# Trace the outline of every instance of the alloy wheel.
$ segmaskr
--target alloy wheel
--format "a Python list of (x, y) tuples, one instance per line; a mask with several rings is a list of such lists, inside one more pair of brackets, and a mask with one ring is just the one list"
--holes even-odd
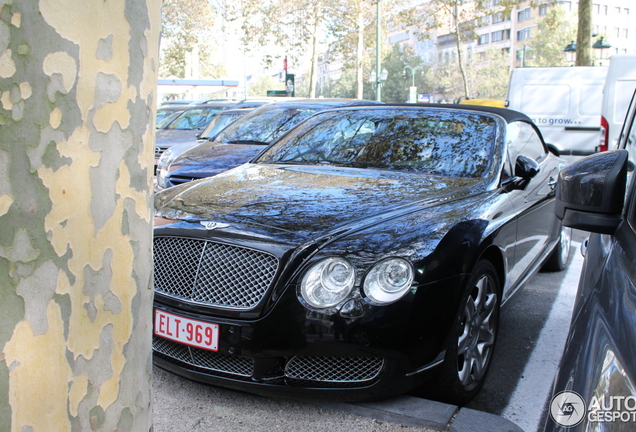
[(468, 297), (463, 310), (463, 316), (460, 322), (461, 333), (458, 339), (457, 371), (459, 379), (465, 389), (470, 390), (478, 385), (486, 373), (496, 338), (497, 324), (497, 292), (494, 281), (489, 275), (483, 274), (476, 282)]

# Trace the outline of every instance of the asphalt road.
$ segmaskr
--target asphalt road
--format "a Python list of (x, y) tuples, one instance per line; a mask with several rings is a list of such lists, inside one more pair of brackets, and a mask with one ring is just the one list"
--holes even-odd
[(153, 414), (154, 432), (272, 432), (276, 431), (295, 432), (420, 432), (436, 432), (428, 429), (403, 426), (398, 424), (324, 408), (307, 400), (263, 397), (222, 388), (207, 386), (187, 380), (155, 367), (154, 372), (154, 403)]
[[(527, 432), (542, 431), (553, 377), (558, 365), (568, 329), (574, 297), (583, 260), (578, 248), (585, 237), (583, 232), (574, 232), (569, 268), (562, 272), (537, 274), (502, 308), (499, 339), (488, 378), (481, 392), (466, 408), (497, 415), (513, 422)], [(328, 409), (307, 400), (262, 397), (220, 388), (211, 387), (192, 382), (155, 368), (154, 396), (154, 416), (155, 432), (208, 431), (392, 431), (429, 431), (422, 428), (403, 426), (399, 424)]]

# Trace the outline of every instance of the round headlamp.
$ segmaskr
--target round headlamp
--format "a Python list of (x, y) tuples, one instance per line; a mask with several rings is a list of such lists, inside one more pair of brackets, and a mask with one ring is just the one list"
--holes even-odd
[(301, 283), (301, 294), (304, 300), (313, 307), (320, 308), (326, 308), (335, 306), (344, 300), (350, 293), (355, 281), (355, 269), (347, 260), (337, 257), (331, 257), (322, 260), (313, 265), (304, 276)]
[(368, 273), (364, 282), (364, 293), (373, 304), (382, 305), (394, 302), (401, 298), (411, 287), (414, 277), (414, 273), (413, 268), (410, 262), (401, 258), (391, 258), (382, 261), (374, 265)]

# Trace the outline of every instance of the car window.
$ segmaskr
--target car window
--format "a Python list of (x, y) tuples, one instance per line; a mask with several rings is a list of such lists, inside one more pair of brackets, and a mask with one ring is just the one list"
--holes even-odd
[(201, 129), (205, 127), (217, 113), (222, 112), (221, 108), (216, 109), (206, 108), (194, 108), (185, 111), (171, 122), (164, 127), (164, 129), (173, 129), (186, 130)]
[[(290, 108), (288, 107), (271, 109), (264, 113), (254, 112), (254, 115), (241, 119), (245, 121), (235, 123), (218, 134), (215, 140), (222, 142), (241, 142), (252, 141), (266, 143), (270, 143), (274, 141), (300, 122), (319, 110), (318, 108)], [(321, 109), (329, 108), (325, 106)]]
[(516, 159), (519, 155), (524, 155), (533, 159), (539, 161), (546, 156), (547, 152), (543, 143), (532, 126), (523, 122), (513, 122), (508, 124), (506, 138), (510, 160), (513, 167)]
[(214, 117), (201, 134), (201, 138), (213, 138), (221, 131), (230, 124), (239, 118), (243, 116), (244, 113), (220, 113)]
[(369, 111), (364, 110), (340, 111), (317, 114), (262, 155), (257, 162), (264, 163), (323, 164), (420, 172), (449, 176), (477, 178), (485, 176), (492, 166), (497, 127), (494, 119), (488, 116), (462, 112), (442, 112), (435, 110), (378, 110)]

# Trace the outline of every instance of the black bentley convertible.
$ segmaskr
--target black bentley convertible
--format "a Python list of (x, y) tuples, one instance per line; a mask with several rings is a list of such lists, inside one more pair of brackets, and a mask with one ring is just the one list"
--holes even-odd
[(497, 338), (500, 306), (542, 266), (559, 271), (567, 265), (571, 234), (554, 215), (554, 188), (563, 161), (548, 151), (536, 127), (525, 115), (505, 109), (448, 105), (379, 105), (333, 109), (313, 115), (249, 162), (217, 176), (168, 189), (156, 195), (154, 246), (155, 291), (153, 348), (155, 365), (197, 381), (260, 393), (281, 392), (331, 396), (348, 400), (376, 398), (405, 392), (417, 385), (432, 388), (440, 400), (461, 404), (473, 397), (484, 383)]

